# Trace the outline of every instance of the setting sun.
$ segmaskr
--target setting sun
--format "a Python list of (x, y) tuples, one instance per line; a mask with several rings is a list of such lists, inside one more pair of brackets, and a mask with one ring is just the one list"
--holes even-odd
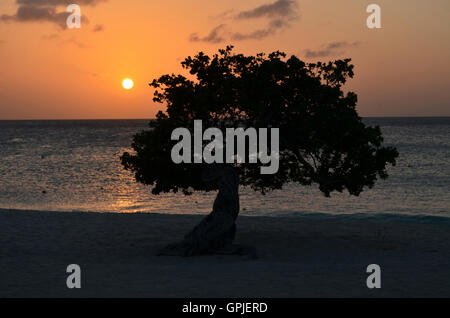
[(127, 89), (127, 90), (131, 89), (134, 85), (133, 81), (131, 79), (127, 78), (128, 79), (124, 79), (122, 83), (123, 88)]

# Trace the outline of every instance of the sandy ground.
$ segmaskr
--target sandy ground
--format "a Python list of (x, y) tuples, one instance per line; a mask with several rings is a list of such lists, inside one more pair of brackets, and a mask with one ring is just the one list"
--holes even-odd
[[(201, 216), (186, 215), (34, 212), (2, 211), (0, 215), (0, 297), (450, 297), (450, 226), (442, 224), (410, 224), (340, 219), (334, 220), (305, 217), (289, 218), (257, 217), (239, 217), (236, 242), (257, 247), (259, 258), (255, 261), (232, 255), (217, 255), (186, 258), (155, 255), (159, 248), (180, 238), (200, 220)], [(66, 266), (73, 263), (81, 266), (82, 289), (67, 289), (66, 284)], [(381, 265), (381, 289), (367, 289), (366, 284), (366, 267), (373, 263)]]

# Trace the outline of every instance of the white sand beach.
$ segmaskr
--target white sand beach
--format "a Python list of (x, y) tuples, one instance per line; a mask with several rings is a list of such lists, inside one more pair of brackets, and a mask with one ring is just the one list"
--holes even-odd
[[(0, 211), (0, 297), (450, 297), (450, 226), (442, 224), (419, 224), (341, 219), (324, 219), (304, 217), (239, 217), (236, 243), (257, 247), (259, 259), (251, 260), (235, 255), (217, 255), (192, 257), (156, 256), (157, 250), (165, 244), (180, 240), (203, 216), (183, 215), (13, 211)], [(67, 289), (66, 284), (66, 266), (77, 263), (81, 268), (82, 289)], [(370, 264), (381, 265), (381, 289), (367, 289), (366, 284), (366, 267)]]

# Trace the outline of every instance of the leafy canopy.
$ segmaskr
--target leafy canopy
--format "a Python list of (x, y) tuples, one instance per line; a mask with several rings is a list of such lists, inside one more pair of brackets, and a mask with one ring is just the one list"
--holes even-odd
[(280, 131), (280, 164), (278, 172), (272, 175), (261, 175), (258, 164), (233, 164), (240, 176), (241, 183), (263, 193), (269, 190), (280, 189), (286, 182), (296, 182), (303, 185), (318, 184), (321, 191), (327, 196), (333, 191), (342, 191), (347, 189), (350, 194), (358, 196), (365, 187), (372, 188), (378, 177), (385, 179), (388, 175), (386, 169), (388, 164), (394, 165), (398, 154), (395, 148), (382, 146), (383, 139), (379, 127), (367, 127), (356, 112), (357, 95), (352, 92), (344, 93), (342, 87), (348, 78), (353, 78), (353, 66), (348, 59), (314, 63), (305, 63), (293, 55), (287, 60), (285, 54), (279, 51), (266, 55), (261, 53), (254, 56), (233, 53), (231, 45), (211, 57), (201, 52), (194, 57), (187, 57), (181, 64), (192, 75), (190, 79), (181, 75), (164, 75), (149, 84), (155, 88), (154, 101), (166, 105), (166, 111), (158, 113), (155, 121), (150, 123), (151, 129), (135, 134), (132, 146), (134, 153), (125, 152), (120, 159), (124, 167), (134, 172), (136, 181), (153, 186), (152, 193), (183, 191), (187, 195), (193, 190), (208, 190), (201, 177), (204, 164), (174, 164), (171, 159), (171, 148), (177, 141), (170, 141), (172, 130), (180, 126), (193, 130), (193, 119), (202, 119), (204, 128), (217, 127), (223, 130), (227, 127), (278, 127)]

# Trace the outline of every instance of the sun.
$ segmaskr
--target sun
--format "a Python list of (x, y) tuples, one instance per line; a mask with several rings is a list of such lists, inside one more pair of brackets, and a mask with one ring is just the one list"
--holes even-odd
[(127, 89), (127, 90), (131, 89), (134, 85), (133, 81), (129, 78), (127, 78), (123, 80), (122, 84), (123, 88)]

